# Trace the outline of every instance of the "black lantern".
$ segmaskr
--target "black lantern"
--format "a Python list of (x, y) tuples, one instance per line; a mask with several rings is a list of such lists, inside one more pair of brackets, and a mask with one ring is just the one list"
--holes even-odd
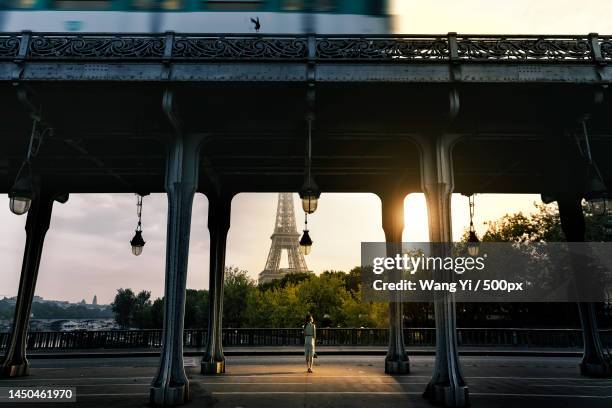
[(473, 257), (477, 256), (479, 252), (479, 248), (480, 242), (475, 232), (476, 231), (469, 231), (468, 242), (468, 254)]
[(299, 242), (300, 246), (300, 252), (304, 255), (309, 255), (311, 251), (313, 242), (311, 238), (310, 239), (309, 231), (307, 225), (307, 220), (308, 214), (305, 214), (305, 226), (303, 232), (303, 234)]
[(132, 251), (133, 255), (138, 256), (141, 254), (145, 243), (142, 236), (142, 231), (138, 230), (136, 230), (134, 236), (130, 242), (132, 249)]
[(309, 231), (310, 230), (307, 229), (303, 230), (303, 234), (299, 242), (300, 246), (300, 251), (305, 255), (309, 255), (311, 251), (313, 242), (309, 235)]
[(142, 236), (142, 225), (141, 221), (142, 215), (142, 195), (137, 194), (137, 211), (138, 221), (134, 236), (130, 242), (132, 250), (133, 255), (138, 256), (142, 253), (145, 242)]
[(473, 223), (474, 209), (475, 206), (474, 201), (474, 195), (472, 194), (468, 196), (469, 208), (470, 223), (469, 228), (467, 249), (470, 256), (474, 257), (478, 255), (479, 251), (480, 240), (477, 237)]

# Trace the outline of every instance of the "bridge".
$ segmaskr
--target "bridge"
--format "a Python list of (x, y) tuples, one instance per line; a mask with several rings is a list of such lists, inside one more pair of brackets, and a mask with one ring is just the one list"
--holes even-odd
[[(451, 193), (538, 193), (559, 203), (563, 230), (568, 241), (585, 241), (581, 199), (604, 198), (605, 188), (593, 188), (594, 176), (602, 186), (612, 181), (612, 123), (611, 119), (612, 37), (595, 34), (559, 36), (494, 36), (450, 34), (434, 36), (342, 36), (186, 35), (170, 32), (161, 35), (26, 33), (0, 33), (0, 141), (0, 193), (25, 194), (33, 198), (26, 225), (27, 237), (13, 331), (2, 368), (4, 376), (22, 376), (30, 370), (25, 353), (27, 323), (45, 236), (49, 226), (54, 201), (66, 202), (69, 193), (167, 192), (169, 201), (166, 261), (165, 314), (160, 365), (151, 385), (150, 402), (160, 406), (180, 404), (189, 398), (189, 382), (184, 369), (182, 341), (186, 277), (192, 200), (196, 191), (209, 197), (211, 307), (206, 350), (199, 369), (202, 374), (221, 374), (226, 370), (220, 331), (225, 243), (231, 216), (231, 198), (239, 192), (290, 192), (298, 190), (304, 181), (308, 123), (312, 124), (312, 173), (323, 192), (373, 192), (381, 198), (383, 228), (388, 242), (402, 241), (403, 199), (410, 192), (426, 193), (431, 242), (451, 242)], [(469, 402), (468, 384), (460, 369), (453, 297), (436, 298), (436, 356), (424, 394), (431, 402), (449, 406), (466, 406)], [(611, 376), (612, 364), (603, 349), (592, 304), (580, 304), (584, 349), (580, 370), (584, 376)], [(390, 304), (389, 347), (383, 370), (392, 375), (410, 373), (410, 362), (404, 346), (401, 302)]]

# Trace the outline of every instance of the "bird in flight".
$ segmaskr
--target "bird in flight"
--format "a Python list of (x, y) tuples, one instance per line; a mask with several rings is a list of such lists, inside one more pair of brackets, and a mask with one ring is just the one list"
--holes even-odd
[(260, 32), (259, 31), (261, 27), (261, 26), (260, 22), (259, 17), (254, 18), (250, 18), (250, 20), (254, 25), (254, 29), (255, 27), (256, 32)]

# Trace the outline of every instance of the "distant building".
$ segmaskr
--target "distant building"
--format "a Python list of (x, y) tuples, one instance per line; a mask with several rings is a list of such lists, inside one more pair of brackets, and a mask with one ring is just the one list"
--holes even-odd
[(78, 303), (81, 305), (86, 305), (86, 303), (85, 299), (82, 299), (81, 302)]
[(97, 297), (95, 294), (92, 301), (92, 305), (97, 306), (98, 304)]

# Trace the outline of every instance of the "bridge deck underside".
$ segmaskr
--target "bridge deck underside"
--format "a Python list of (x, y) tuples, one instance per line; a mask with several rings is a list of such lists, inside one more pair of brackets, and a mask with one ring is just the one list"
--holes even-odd
[[(344, 192), (376, 192), (399, 187), (407, 192), (420, 191), (419, 151), (412, 138), (417, 134), (432, 135), (442, 132), (463, 135), (454, 150), (455, 191), (490, 193), (539, 193), (545, 191), (560, 191), (582, 183), (580, 172), (567, 166), (581, 161), (572, 133), (580, 135), (579, 119), (586, 113), (590, 113), (589, 129), (594, 158), (608, 183), (612, 186), (612, 161), (608, 159), (612, 150), (612, 92), (606, 90), (603, 104), (594, 104), (594, 87), (574, 84), (454, 84), (460, 95), (460, 112), (454, 121), (448, 121), (450, 84), (351, 84), (327, 83), (317, 85), (316, 116), (313, 137), (313, 172), (322, 190)], [(34, 164), (46, 183), (56, 189), (75, 193), (100, 192), (164, 192), (165, 151), (172, 132), (162, 110), (162, 83), (124, 82), (41, 82), (28, 85), (43, 109), (43, 117), (54, 129), (53, 135), (45, 139)], [(306, 129), (304, 114), (306, 110), (305, 85), (293, 83), (175, 83), (177, 109), (185, 134), (206, 134), (201, 151), (200, 191), (207, 193), (218, 185), (235, 192), (297, 191), (303, 182)], [(0, 194), (10, 189), (27, 149), (32, 122), (24, 105), (17, 100), (15, 86), (0, 82)]]

